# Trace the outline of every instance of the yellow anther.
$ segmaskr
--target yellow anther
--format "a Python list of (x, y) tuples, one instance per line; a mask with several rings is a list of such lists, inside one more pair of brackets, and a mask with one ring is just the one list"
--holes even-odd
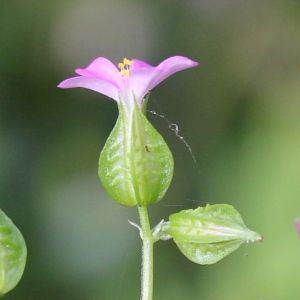
[(130, 65), (134, 64), (134, 61), (124, 58), (123, 63), (126, 65), (132, 66)]
[(119, 62), (118, 67), (120, 70), (119, 75), (122, 76), (129, 77), (130, 73), (130, 72), (133, 68), (134, 61), (124, 58), (122, 63), (120, 63)]
[(119, 69), (124, 68), (124, 63), (119, 63), (118, 66)]

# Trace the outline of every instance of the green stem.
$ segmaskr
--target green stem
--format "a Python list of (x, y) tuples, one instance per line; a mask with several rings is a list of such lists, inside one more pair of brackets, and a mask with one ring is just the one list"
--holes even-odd
[(153, 290), (153, 246), (154, 242), (151, 230), (148, 214), (147, 207), (145, 206), (139, 207), (138, 205), (138, 209), (141, 227), (143, 245), (142, 246), (142, 262), (141, 285), (141, 300), (152, 300)]

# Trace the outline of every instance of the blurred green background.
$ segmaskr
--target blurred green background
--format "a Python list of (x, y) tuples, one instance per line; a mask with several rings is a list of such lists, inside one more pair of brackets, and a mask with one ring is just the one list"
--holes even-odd
[(74, 75), (74, 68), (85, 68), (95, 57), (104, 56), (117, 63), (124, 58), (138, 58), (154, 65), (172, 55), (183, 55), (200, 62), (200, 66), (174, 75), (155, 88), (150, 99), (149, 108), (159, 112), (156, 101), (168, 120), (179, 125), (180, 134), (191, 147), (198, 164), (198, 169), (188, 149), (161, 118), (150, 114), (149, 118), (168, 143), (175, 160), (175, 176), (164, 200), (150, 207), (152, 225), (174, 212), (211, 203), (227, 203), (235, 206), (249, 228), (265, 235), (264, 243), (246, 244), (217, 264), (210, 266), (199, 266), (185, 259), (171, 241), (156, 243), (155, 248), (155, 284), (154, 299), (291, 300), (300, 298), (300, 241), (293, 223), (300, 213), (300, 0), (208, 0), (155, 0), (151, 1), (123, 0), (50, 1), (42, 0), (0, 0), (0, 207), (14, 222), (24, 235), (28, 248), (28, 262), (20, 284), (4, 299), (42, 299), (103, 300), (138, 299), (140, 286), (140, 240), (137, 230), (128, 224), (127, 220), (138, 222), (136, 208), (124, 208), (115, 203), (103, 189), (96, 174), (99, 154), (117, 118), (117, 107), (115, 102), (97, 93), (83, 89), (61, 90), (55, 87), (59, 82)]

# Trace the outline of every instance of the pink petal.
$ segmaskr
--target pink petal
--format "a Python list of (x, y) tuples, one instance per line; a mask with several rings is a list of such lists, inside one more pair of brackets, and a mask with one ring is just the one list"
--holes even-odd
[(87, 68), (83, 69), (76, 69), (75, 72), (79, 75), (80, 75), (88, 77), (95, 77), (112, 84), (119, 88), (121, 90), (124, 88), (122, 79), (119, 75), (119, 71), (115, 65), (110, 61), (107, 59), (103, 57), (99, 57), (94, 60)]
[(136, 59), (132, 59), (133, 62), (134, 60), (134, 64), (132, 65), (134, 70), (149, 68), (152, 69), (150, 68), (155, 68), (155, 67), (150, 65), (143, 61)]
[(154, 81), (153, 81), (150, 89), (154, 88), (157, 85), (165, 79), (175, 73), (182, 70), (197, 66), (198, 64), (197, 62), (193, 61), (186, 57), (179, 56), (175, 56), (169, 58), (165, 60), (155, 68), (162, 71), (160, 75), (156, 77)]
[(156, 68), (142, 61), (133, 58), (134, 62), (133, 69), (130, 73), (129, 80), (129, 86), (131, 90), (133, 90), (135, 95), (137, 99), (143, 99), (146, 94), (157, 85), (162, 81), (176, 72), (189, 68), (193, 67), (199, 64), (185, 57), (176, 56), (167, 59), (160, 64)]
[(161, 73), (162, 72), (154, 67), (151, 68), (139, 69), (133, 69), (130, 73), (130, 75), (128, 79), (128, 85), (131, 90), (134, 91), (134, 94), (137, 100), (142, 100), (147, 93), (151, 90), (152, 83)]
[(298, 233), (300, 234), (300, 219), (297, 219), (295, 223), (295, 226)]
[(70, 78), (66, 80), (65, 80), (58, 85), (59, 88), (75, 88), (79, 87), (86, 88), (92, 90), (93, 90), (107, 96), (117, 101), (119, 101), (119, 89), (115, 86), (105, 81), (95, 77), (91, 77), (79, 76), (77, 77)]

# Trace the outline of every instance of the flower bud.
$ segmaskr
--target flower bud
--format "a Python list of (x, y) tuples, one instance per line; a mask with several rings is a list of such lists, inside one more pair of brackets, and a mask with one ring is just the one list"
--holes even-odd
[(169, 186), (173, 175), (173, 157), (167, 145), (161, 136), (148, 121), (142, 112), (140, 107), (135, 103), (133, 108), (128, 109), (122, 102), (118, 102), (119, 116), (116, 124), (107, 141), (101, 153), (99, 163), (99, 176), (104, 186), (113, 199), (125, 206), (132, 206), (136, 205), (141, 206), (157, 202), (163, 197)]
[(4, 295), (15, 287), (18, 283), (22, 276), (25, 267), (27, 252), (26, 244), (22, 235), (16, 226), (12, 222), (4, 213), (1, 209), (0, 211), (0, 296)]
[(172, 214), (169, 218), (169, 223), (163, 230), (171, 236), (183, 254), (192, 261), (201, 264), (212, 264), (220, 260), (238, 248), (242, 243), (247, 242), (262, 241), (262, 236), (257, 233), (250, 230), (246, 227), (239, 213), (235, 210), (233, 206), (225, 204), (219, 204), (215, 205), (208, 205), (205, 207), (199, 207), (194, 210), (184, 210), (178, 213)]

